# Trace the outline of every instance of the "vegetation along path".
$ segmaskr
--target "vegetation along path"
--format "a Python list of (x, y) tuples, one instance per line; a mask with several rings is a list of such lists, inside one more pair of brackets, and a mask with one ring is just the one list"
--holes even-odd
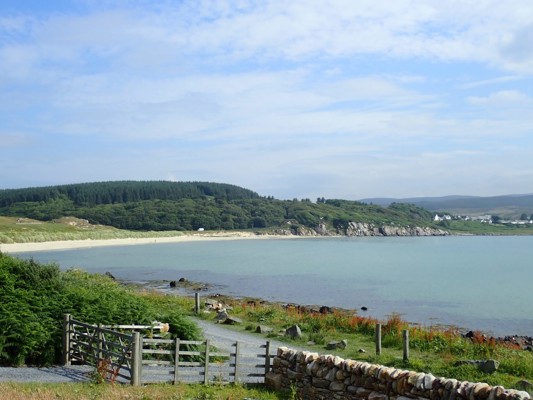
[[(87, 382), (91, 380), (93, 368), (89, 366), (81, 366), (73, 365), (71, 366), (31, 367), (4, 367), (0, 368), (0, 382), (40, 382), (44, 383), (83, 382)], [(207, 321), (199, 319), (195, 319), (195, 323), (197, 323), (203, 331), (205, 338), (210, 340), (219, 348), (224, 351), (229, 351), (232, 349), (231, 345), (237, 341), (249, 346), (257, 346), (264, 345), (265, 341), (264, 337), (257, 336), (243, 332), (238, 332), (216, 324), (211, 321)], [(271, 351), (274, 355), (278, 347), (286, 344), (276, 341), (271, 341)]]

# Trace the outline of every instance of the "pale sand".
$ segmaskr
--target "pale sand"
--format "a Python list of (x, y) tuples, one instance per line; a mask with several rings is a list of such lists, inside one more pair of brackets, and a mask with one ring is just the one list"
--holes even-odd
[(134, 238), (118, 239), (94, 240), (90, 239), (82, 240), (57, 241), (5, 244), (0, 244), (0, 252), (7, 253), (30, 252), (37, 251), (58, 250), (110, 246), (120, 246), (159, 243), (172, 243), (198, 241), (221, 240), (254, 239), (283, 238), (294, 238), (295, 236), (258, 235), (253, 233), (243, 232), (222, 232), (218, 233), (192, 234), (187, 234), (171, 237)]

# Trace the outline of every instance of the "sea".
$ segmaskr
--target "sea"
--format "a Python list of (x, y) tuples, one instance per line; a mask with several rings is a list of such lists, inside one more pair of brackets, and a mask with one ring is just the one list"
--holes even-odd
[(63, 269), (80, 268), (93, 273), (110, 273), (118, 279), (140, 283), (170, 292), (183, 289), (170, 289), (169, 281), (183, 279), (197, 283), (202, 296), (212, 296), (217, 293), (238, 297), (253, 297), (275, 302), (346, 308), (361, 315), (384, 319), (397, 313), (406, 321), (424, 326), (453, 326), (463, 331), (478, 330), (494, 336), (519, 335), (533, 336), (533, 236), (449, 236), (445, 237), (379, 237), (267, 239), (252, 240), (246, 239), (178, 242), (47, 251), (13, 254), (20, 257), (56, 263)]

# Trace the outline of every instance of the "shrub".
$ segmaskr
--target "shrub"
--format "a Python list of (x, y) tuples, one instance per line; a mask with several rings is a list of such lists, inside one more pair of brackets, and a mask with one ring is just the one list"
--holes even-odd
[(45, 365), (59, 362), (61, 355), (61, 343), (63, 314), (70, 313), (77, 319), (88, 323), (117, 324), (150, 324), (153, 319), (168, 322), (174, 335), (184, 339), (192, 340), (200, 338), (200, 332), (197, 326), (183, 316), (181, 309), (167, 299), (163, 300), (139, 295), (124, 287), (105, 276), (92, 274), (79, 270), (70, 270), (62, 273), (58, 266), (53, 264), (42, 265), (32, 260), (23, 260), (0, 253), (0, 365)]

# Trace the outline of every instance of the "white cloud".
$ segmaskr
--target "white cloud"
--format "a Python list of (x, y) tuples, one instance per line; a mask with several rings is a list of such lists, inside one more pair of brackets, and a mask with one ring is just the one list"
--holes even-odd
[(487, 96), (472, 96), (467, 99), (471, 104), (478, 105), (487, 105), (495, 107), (506, 106), (524, 106), (528, 105), (532, 103), (532, 98), (525, 94), (519, 91), (515, 90), (503, 90), (505, 91), (494, 92)]
[[(312, 58), (325, 59), (353, 57), (358, 54), (372, 54), (396, 58), (418, 57), (439, 60), (461, 60), (492, 63), (500, 67), (527, 72), (531, 61), (531, 41), (527, 40), (531, 32), (531, 17), (533, 13), (533, 3), (519, 0), (504, 2), (497, 1), (426, 3), (404, 0), (383, 3), (372, 1), (348, 2), (344, 1), (312, 2), (294, 0), (290, 2), (273, 1), (246, 7), (235, 7), (232, 2), (219, 4), (200, 2), (170, 3), (166, 6), (129, 9), (116, 8), (82, 15), (54, 14), (43, 20), (33, 20), (26, 32), (35, 45), (32, 49), (43, 61), (63, 59), (82, 63), (90, 57), (99, 57), (110, 66), (121, 65), (120, 60), (133, 60), (158, 65), (197, 56), (210, 58), (216, 62), (254, 59), (265, 62), (276, 59), (303, 61)], [(28, 18), (18, 22), (13, 18), (4, 18), (0, 28), (5, 34), (28, 24)], [(142, 57), (152, 50), (157, 57)]]
[[(378, 2), (374, 0), (310, 2), (301, 0), (256, 2), (210, 1), (82, 2), (84, 8), (0, 17), (0, 132), (18, 132), (1, 138), (12, 149), (23, 149), (17, 136), (35, 138), (47, 152), (77, 155), (75, 160), (34, 159), (21, 171), (37, 170), (43, 179), (100, 180), (109, 178), (217, 180), (244, 185), (261, 192), (263, 188), (280, 188), (277, 194), (297, 186), (306, 197), (333, 196), (352, 198), (382, 194), (447, 194), (449, 187), (468, 188), (469, 181), (485, 179), (484, 173), (496, 176), (506, 164), (529, 172), (526, 161), (518, 162), (509, 148), (487, 156), (491, 148), (502, 149), (501, 142), (517, 142), (521, 153), (530, 147), (532, 94), (529, 88), (532, 79), (530, 34), (533, 5), (530, 1), (424, 2), (409, 0)], [(77, 148), (94, 139), (106, 153), (80, 159)], [(4, 163), (19, 163), (21, 152), (4, 157)], [(478, 185), (479, 192), (488, 191), (489, 185)], [(508, 179), (525, 182), (512, 173)], [(303, 197), (295, 192), (287, 197)], [(433, 181), (439, 175), (440, 185)]]

